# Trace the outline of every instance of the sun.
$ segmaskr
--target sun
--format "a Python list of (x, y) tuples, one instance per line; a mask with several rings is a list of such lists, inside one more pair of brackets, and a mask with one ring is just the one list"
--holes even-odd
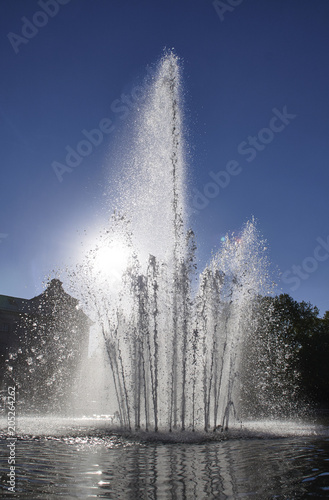
[(97, 247), (94, 254), (94, 267), (96, 272), (101, 275), (102, 278), (106, 278), (112, 280), (121, 280), (123, 273), (127, 267), (129, 255), (129, 250), (123, 243), (119, 241), (113, 241), (107, 245)]

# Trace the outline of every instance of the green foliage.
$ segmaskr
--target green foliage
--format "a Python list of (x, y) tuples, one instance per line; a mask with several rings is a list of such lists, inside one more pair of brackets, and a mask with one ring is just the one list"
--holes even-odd
[(300, 404), (299, 383), (300, 375), (296, 367), (295, 353), (299, 348), (297, 341), (289, 339), (291, 329), (289, 312), (287, 306), (289, 301), (282, 300), (287, 303), (284, 308), (278, 297), (259, 297), (255, 301), (252, 315), (253, 322), (247, 335), (244, 348), (242, 383), (242, 395), (244, 402), (245, 416), (256, 418), (277, 418), (295, 415), (300, 413)]
[(322, 319), (318, 319), (316, 327), (311, 335), (304, 340), (299, 356), (303, 387), (308, 396), (313, 402), (322, 407), (329, 408), (329, 365), (328, 361), (329, 355), (329, 324), (328, 315)]
[(280, 330), (284, 334), (286, 342), (292, 347), (293, 355), (290, 365), (300, 373), (300, 391), (308, 401), (323, 406), (329, 407), (329, 366), (328, 362), (329, 352), (329, 311), (326, 312), (323, 318), (319, 318), (319, 311), (317, 307), (303, 301), (299, 303), (295, 301), (288, 295), (284, 294), (274, 298), (274, 306), (281, 325)]
[[(329, 311), (326, 312), (323, 318), (319, 318), (319, 311), (317, 307), (303, 301), (297, 302), (287, 294), (282, 294), (273, 298), (261, 298), (262, 320), (258, 327), (262, 336), (265, 330), (267, 341), (277, 351), (265, 361), (269, 364), (266, 371), (273, 370), (273, 362), (281, 376), (285, 378), (292, 391), (293, 396), (317, 406), (329, 408)], [(277, 362), (283, 356), (285, 363)]]
[(253, 315), (253, 322), (246, 337), (242, 378), (242, 394), (243, 400), (249, 402), (245, 406), (247, 415), (254, 417), (277, 417), (302, 413), (310, 406), (315, 407), (329, 408), (329, 311), (326, 312), (323, 318), (319, 318), (319, 311), (317, 307), (303, 301), (298, 303), (286, 293), (275, 297), (260, 297), (255, 301)]

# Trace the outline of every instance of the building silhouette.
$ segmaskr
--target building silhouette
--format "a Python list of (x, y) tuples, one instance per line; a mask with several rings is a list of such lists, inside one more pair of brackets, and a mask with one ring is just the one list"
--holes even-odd
[(92, 323), (85, 313), (80, 309), (78, 300), (66, 293), (60, 280), (52, 279), (43, 293), (31, 299), (25, 299), (0, 295), (0, 376), (2, 392), (5, 396), (7, 384), (15, 384), (17, 393), (17, 403), (23, 411), (30, 413), (60, 413), (66, 411), (76, 387), (78, 368), (88, 356), (89, 330)]

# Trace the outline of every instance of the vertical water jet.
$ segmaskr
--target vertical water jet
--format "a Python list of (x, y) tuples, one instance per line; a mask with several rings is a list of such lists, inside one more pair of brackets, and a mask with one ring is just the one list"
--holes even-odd
[(127, 167), (125, 185), (118, 202), (119, 210), (112, 220), (111, 228), (103, 234), (102, 247), (120, 248), (125, 260), (117, 286), (113, 286), (111, 273), (97, 271), (95, 264), (100, 248), (96, 249), (81, 267), (80, 276), (85, 278), (87, 301), (95, 313), (94, 317), (101, 326), (109, 358), (122, 427), (132, 429), (161, 430), (208, 430), (228, 427), (232, 418), (237, 419), (239, 411), (239, 370), (244, 334), (248, 332), (250, 315), (258, 296), (267, 286), (265, 255), (253, 221), (247, 223), (239, 236), (226, 237), (221, 249), (200, 274), (197, 290), (192, 285), (196, 271), (194, 232), (187, 229), (185, 206), (186, 169), (184, 147), (179, 59), (170, 51), (161, 59), (144, 103), (135, 118), (131, 141), (122, 156), (122, 161)]

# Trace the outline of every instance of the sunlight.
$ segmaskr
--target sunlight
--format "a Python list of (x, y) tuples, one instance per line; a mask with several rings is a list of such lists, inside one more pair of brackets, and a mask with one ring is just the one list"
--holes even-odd
[(123, 245), (120, 241), (112, 241), (108, 246), (98, 247), (95, 253), (95, 257), (94, 261), (95, 271), (102, 274), (105, 278), (109, 278), (115, 280), (121, 280), (123, 272), (126, 270), (129, 255), (129, 251), (127, 247)]

